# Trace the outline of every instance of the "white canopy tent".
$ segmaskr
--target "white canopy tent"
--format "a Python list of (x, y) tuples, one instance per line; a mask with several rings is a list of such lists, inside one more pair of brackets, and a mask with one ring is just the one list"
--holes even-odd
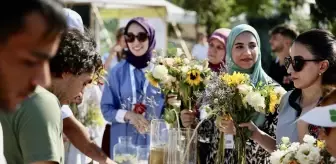
[[(91, 13), (93, 13), (97, 19), (92, 19), (96, 21), (91, 22), (91, 29), (93, 29), (95, 34), (101, 33), (100, 30), (102, 28), (104, 36), (108, 36), (108, 33), (105, 27), (103, 22), (104, 20), (119, 19), (119, 26), (121, 27), (125, 25), (131, 18), (140, 16), (145, 18), (153, 25), (156, 30), (156, 36), (157, 40), (156, 49), (161, 51), (165, 53), (167, 46), (167, 24), (168, 22), (172, 24), (175, 32), (181, 43), (182, 49), (187, 53), (185, 54), (190, 54), (188, 49), (185, 43), (182, 38), (180, 33), (176, 25), (177, 23), (182, 24), (197, 24), (197, 16), (196, 12), (192, 11), (187, 11), (165, 0), (63, 0), (67, 4), (88, 4), (92, 4)], [(110, 47), (112, 43), (110, 38), (106, 37), (107, 47)], [(103, 35), (95, 35), (98, 43), (102, 36)]]
[(101, 9), (123, 9), (140, 8), (161, 7), (165, 7), (167, 12), (166, 22), (167, 21), (171, 23), (190, 24), (196, 24), (197, 17), (197, 13), (194, 11), (188, 11), (173, 4), (165, 0), (113, 0), (64, 0), (64, 2), (69, 3), (92, 3)]

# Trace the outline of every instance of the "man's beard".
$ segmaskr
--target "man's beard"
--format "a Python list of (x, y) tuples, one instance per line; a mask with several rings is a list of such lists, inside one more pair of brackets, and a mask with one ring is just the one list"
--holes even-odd
[(283, 45), (280, 45), (272, 49), (272, 52), (277, 53), (279, 53), (283, 51), (284, 47)]

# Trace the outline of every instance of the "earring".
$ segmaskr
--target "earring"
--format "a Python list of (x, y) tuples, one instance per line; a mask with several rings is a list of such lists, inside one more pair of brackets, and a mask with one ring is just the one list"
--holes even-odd
[(321, 74), (323, 73), (319, 73), (319, 76), (323, 75)]

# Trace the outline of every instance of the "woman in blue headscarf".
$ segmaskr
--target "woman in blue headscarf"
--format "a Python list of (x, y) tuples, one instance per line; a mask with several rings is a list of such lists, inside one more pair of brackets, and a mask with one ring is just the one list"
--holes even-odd
[[(261, 60), (260, 41), (259, 36), (256, 30), (252, 27), (246, 24), (242, 24), (237, 26), (233, 28), (228, 38), (228, 43), (226, 49), (227, 54), (226, 57), (228, 73), (239, 72), (249, 74), (251, 80), (253, 84), (258, 84), (260, 81), (264, 84), (269, 84), (274, 83), (272, 79), (268, 76), (262, 68), (261, 64)], [(247, 163), (269, 163), (269, 153), (265, 150), (262, 147), (252, 140), (247, 140)], [(259, 113), (257, 117), (253, 121), (256, 125), (266, 133), (271, 136), (275, 136), (275, 129), (277, 121), (277, 111), (273, 115), (266, 115)], [(219, 126), (219, 130), (227, 134), (233, 134), (234, 129), (231, 121), (222, 120)], [(226, 163), (237, 163), (236, 157), (233, 150), (227, 148), (225, 158), (226, 156)]]
[[(148, 65), (152, 57), (152, 52), (155, 47), (155, 31), (147, 22), (144, 18), (138, 17), (129, 21), (125, 28), (125, 40), (127, 44), (128, 51), (126, 51), (126, 60), (122, 61), (110, 70), (107, 84), (104, 89), (101, 104), (102, 113), (107, 122), (111, 122), (110, 152), (111, 158), (113, 153), (112, 154), (113, 147), (118, 141), (118, 137), (123, 136), (131, 136), (132, 140), (135, 145), (149, 145), (149, 136), (145, 134), (148, 130), (149, 126), (149, 120), (152, 118), (160, 118), (163, 112), (164, 96), (159, 91), (159, 89), (151, 85), (145, 77), (145, 71), (152, 69), (152, 65)], [(149, 97), (152, 100), (148, 100)]]

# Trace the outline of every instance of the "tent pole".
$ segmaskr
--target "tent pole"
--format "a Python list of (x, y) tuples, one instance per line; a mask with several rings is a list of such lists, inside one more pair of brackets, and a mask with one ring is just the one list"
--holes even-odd
[(182, 49), (188, 58), (191, 59), (192, 57), (192, 55), (191, 55), (189, 50), (185, 42), (182, 37), (181, 32), (178, 28), (176, 22), (172, 22), (171, 24), (172, 24), (174, 31), (176, 35), (180, 42)]

